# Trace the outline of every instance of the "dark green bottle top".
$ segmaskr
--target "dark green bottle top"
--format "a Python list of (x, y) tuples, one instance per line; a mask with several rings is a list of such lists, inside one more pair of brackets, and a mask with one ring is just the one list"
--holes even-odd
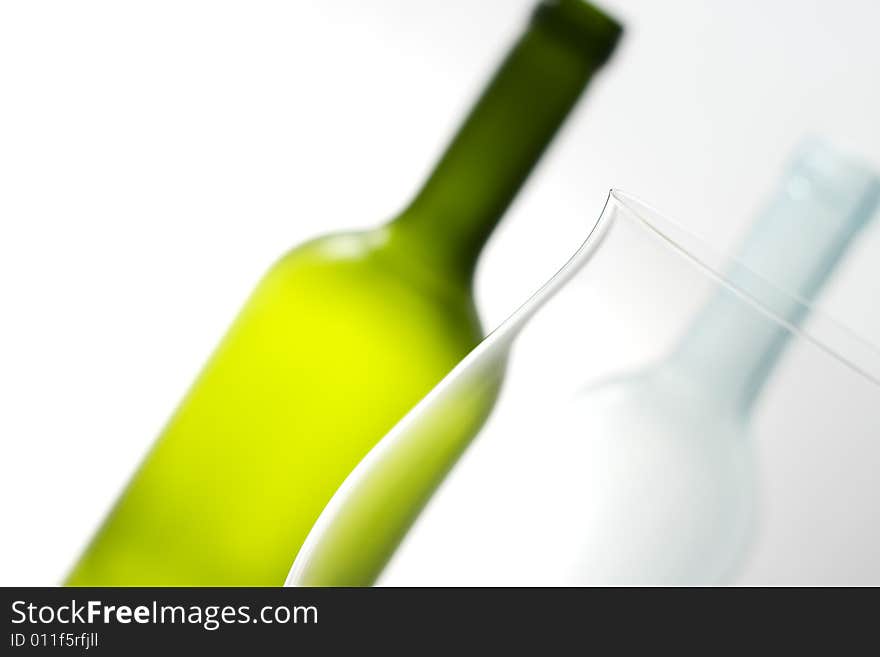
[(622, 25), (594, 6), (582, 0), (544, 0), (535, 8), (532, 19), (533, 23), (553, 32), (584, 52), (592, 60), (599, 66), (606, 61), (613, 51), (623, 31)]

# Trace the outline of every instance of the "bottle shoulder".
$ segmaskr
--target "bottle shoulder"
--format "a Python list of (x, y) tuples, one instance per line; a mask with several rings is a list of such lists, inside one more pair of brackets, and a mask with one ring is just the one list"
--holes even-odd
[(286, 252), (270, 268), (264, 279), (264, 284), (272, 283), (297, 290), (298, 295), (311, 288), (316, 294), (335, 295), (351, 299), (382, 296), (389, 305), (435, 314), (447, 323), (466, 324), (469, 333), (482, 336), (470, 283), (449, 275), (422, 261), (385, 227), (372, 230), (338, 233), (315, 238)]

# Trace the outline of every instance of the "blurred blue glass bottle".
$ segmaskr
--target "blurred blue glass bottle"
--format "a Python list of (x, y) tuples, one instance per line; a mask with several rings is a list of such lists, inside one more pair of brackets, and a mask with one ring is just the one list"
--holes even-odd
[[(809, 141), (797, 151), (783, 180), (741, 247), (736, 261), (728, 265), (728, 278), (739, 289), (720, 288), (701, 311), (668, 358), (656, 367), (611, 383), (593, 387), (570, 405), (564, 423), (597, 438), (583, 456), (583, 485), (577, 496), (584, 504), (584, 541), (569, 584), (705, 584), (720, 581), (736, 570), (752, 532), (754, 504), (754, 466), (748, 433), (752, 410), (793, 333), (809, 312), (808, 307), (878, 205), (880, 181), (872, 171), (819, 141)], [(773, 314), (778, 321), (765, 321), (745, 295)]]

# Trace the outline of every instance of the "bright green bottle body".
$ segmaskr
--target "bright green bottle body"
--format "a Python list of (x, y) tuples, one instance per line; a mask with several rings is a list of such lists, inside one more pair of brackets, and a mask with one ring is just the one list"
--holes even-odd
[[(482, 245), (588, 81), (613, 48), (619, 30), (614, 23), (578, 0), (542, 4), (532, 25), (511, 52), (413, 203), (394, 221), (373, 231), (330, 236), (305, 244), (282, 257), (263, 278), (70, 575), (69, 585), (281, 585), (308, 531), (336, 489), (370, 448), (483, 337), (470, 289), (473, 270)], [(583, 23), (566, 32), (572, 10)], [(492, 400), (474, 414), (483, 416)]]
[(316, 241), (285, 256), (268, 272), (181, 405), (70, 579), (71, 584), (273, 584), (282, 581), (301, 541), (340, 482), (376, 441), (482, 336), (467, 289), (450, 285), (437, 276), (413, 277), (408, 263), (396, 261), (388, 245), (350, 235)]

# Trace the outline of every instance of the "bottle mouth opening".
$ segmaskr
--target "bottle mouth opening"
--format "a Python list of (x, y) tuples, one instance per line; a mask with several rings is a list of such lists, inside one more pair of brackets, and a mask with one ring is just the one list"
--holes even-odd
[[(880, 350), (813, 303), (779, 286), (735, 256), (720, 252), (705, 241), (638, 198), (619, 189), (612, 189), (599, 222), (620, 217), (633, 223), (693, 267), (781, 328), (813, 344), (827, 354), (880, 386)], [(791, 317), (804, 318), (803, 324), (798, 320), (792, 321)], [(609, 212), (612, 207), (621, 211)]]
[(614, 50), (623, 32), (623, 26), (613, 18), (596, 7), (582, 0), (543, 0), (536, 6), (532, 15), (532, 24), (544, 27), (554, 35), (562, 39), (582, 52), (599, 66), (608, 59)]

